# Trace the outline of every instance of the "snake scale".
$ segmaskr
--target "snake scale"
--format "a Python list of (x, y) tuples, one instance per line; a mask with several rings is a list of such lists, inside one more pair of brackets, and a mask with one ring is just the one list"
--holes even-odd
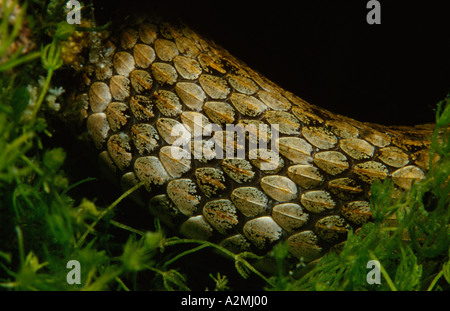
[(377, 180), (392, 179), (399, 191), (408, 190), (413, 181), (424, 178), (427, 170), (429, 141), (426, 137), (431, 134), (432, 126), (394, 127), (363, 123), (331, 112), (311, 104), (278, 86), (231, 55), (225, 49), (206, 39), (182, 23), (170, 23), (158, 18), (139, 17), (124, 23), (118, 31), (109, 36), (91, 36), (89, 56), (82, 71), (84, 82), (76, 91), (70, 110), (82, 124), (98, 155), (98, 161), (104, 172), (127, 190), (142, 181), (145, 186), (132, 195), (137, 202), (149, 207), (161, 221), (186, 237), (214, 241), (235, 252), (250, 251), (266, 254), (276, 242), (286, 240), (292, 256), (309, 262), (319, 257), (331, 246), (343, 241), (350, 228), (357, 228), (372, 219), (369, 201), (371, 184)]

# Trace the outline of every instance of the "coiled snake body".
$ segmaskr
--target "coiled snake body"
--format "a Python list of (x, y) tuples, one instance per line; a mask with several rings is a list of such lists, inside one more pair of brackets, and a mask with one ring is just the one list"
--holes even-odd
[[(135, 200), (149, 206), (162, 221), (176, 228), (184, 236), (215, 241), (236, 252), (245, 251), (267, 252), (273, 244), (285, 239), (292, 255), (307, 261), (315, 260), (331, 245), (341, 242), (350, 228), (356, 228), (371, 219), (369, 196), (370, 185), (375, 181), (391, 177), (399, 190), (408, 189), (414, 179), (424, 178), (427, 169), (428, 127), (397, 128), (363, 123), (330, 112), (310, 104), (268, 80), (213, 43), (203, 38), (185, 25), (149, 19), (138, 19), (122, 28), (118, 34), (100, 42), (93, 42), (85, 69), (86, 84), (78, 89), (73, 106), (98, 152), (98, 160), (107, 173), (118, 179), (125, 190), (140, 182), (144, 182), (145, 190), (134, 194)], [(228, 123), (245, 130), (244, 142), (225, 130)], [(219, 158), (232, 148), (243, 151), (243, 158), (236, 153)], [(266, 143), (267, 149), (253, 143)]]

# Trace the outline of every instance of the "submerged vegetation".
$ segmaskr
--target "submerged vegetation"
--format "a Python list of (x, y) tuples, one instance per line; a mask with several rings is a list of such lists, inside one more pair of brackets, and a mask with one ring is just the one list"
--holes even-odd
[[(88, 183), (98, 183), (97, 179), (87, 176), (74, 182), (65, 166), (68, 150), (52, 141), (56, 130), (47, 117), (59, 109), (60, 95), (65, 92), (58, 84), (55, 74), (64, 67), (61, 57), (61, 44), (77, 29), (65, 22), (65, 1), (32, 1), (33, 15), (25, 4), (17, 9), (17, 1), (0, 0), (1, 13), (0, 30), (0, 288), (11, 290), (183, 290), (195, 289), (228, 290), (236, 289), (229, 279), (245, 280), (251, 276), (259, 289), (276, 290), (448, 290), (450, 282), (450, 237), (449, 233), (450, 211), (450, 134), (450, 96), (438, 103), (436, 110), (436, 127), (432, 140), (429, 172), (426, 179), (414, 184), (410, 191), (399, 196), (393, 196), (393, 185), (388, 181), (372, 184), (371, 207), (374, 221), (365, 225), (356, 232), (349, 232), (347, 241), (339, 251), (328, 253), (311, 267), (300, 264), (296, 267), (288, 267), (286, 258), (288, 253), (286, 243), (275, 245), (273, 253), (277, 261), (277, 273), (270, 277), (256, 269), (251, 261), (259, 256), (247, 252), (236, 255), (213, 243), (167, 236), (157, 222), (147, 231), (134, 228), (113, 218), (118, 207), (140, 184), (105, 205), (103, 201), (85, 197), (74, 191)], [(215, 250), (207, 256), (223, 256), (230, 259), (231, 266), (225, 273), (212, 266), (204, 278), (192, 285), (190, 274), (183, 270), (183, 260), (208, 249)], [(371, 259), (380, 262), (381, 284), (368, 284), (368, 263)], [(81, 282), (69, 282), (70, 260), (77, 260), (81, 267)], [(34, 42), (35, 47), (25, 52), (23, 38), (18, 42), (24, 22), (32, 33), (21, 34)], [(15, 15), (13, 20), (5, 17)]]

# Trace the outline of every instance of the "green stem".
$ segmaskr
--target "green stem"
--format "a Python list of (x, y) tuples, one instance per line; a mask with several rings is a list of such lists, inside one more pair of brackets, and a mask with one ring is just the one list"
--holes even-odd
[(27, 4), (25, 2), (22, 7), (19, 14), (16, 16), (16, 20), (13, 26), (12, 32), (8, 35), (9, 21), (8, 16), (10, 16), (12, 12), (16, 5), (16, 1), (14, 1), (8, 6), (7, 4), (3, 3), (5, 5), (3, 15), (4, 17), (1, 22), (0, 29), (0, 33), (3, 37), (1, 42), (0, 40), (0, 57), (4, 55), (4, 54), (14, 41), (16, 37), (17, 37), (22, 26), (22, 21), (26, 11)]
[(164, 263), (164, 267), (166, 267), (174, 262), (184, 256), (198, 251), (204, 248), (208, 247), (208, 245), (204, 244), (199, 246), (183, 252), (169, 260)]
[(23, 239), (23, 235), (21, 230), (19, 226), (16, 226), (16, 230), (18, 242), (19, 255), (21, 267), (23, 267), (24, 263), (24, 250)]
[(85, 240), (87, 236), (94, 228), (97, 224), (102, 218), (116, 207), (121, 201), (140, 187), (145, 183), (141, 182), (140, 182), (125, 192), (117, 199), (106, 209), (100, 213), (100, 214), (97, 218), (89, 227), (85, 232), (78, 242), (75, 244), (75, 248), (78, 248)]
[(147, 269), (156, 273), (162, 276), (163, 278), (164, 276), (164, 271), (161, 270), (151, 266), (147, 265), (146, 267)]
[(129, 231), (138, 235), (143, 236), (145, 235), (145, 232), (142, 231), (131, 227), (121, 223), (114, 220), (111, 220), (110, 223), (115, 226), (124, 230)]
[(11, 159), (15, 159), (15, 154), (19, 153), (19, 151), (26, 152), (22, 149), (21, 151), (21, 147), (25, 145), (27, 141), (34, 137), (34, 133), (32, 132), (27, 132), (22, 135), (14, 140), (11, 144), (8, 144), (6, 148), (3, 151), (3, 157), (0, 159), (1, 163), (10, 163)]
[(397, 291), (397, 290), (394, 284), (389, 275), (380, 262), (374, 254), (373, 252), (369, 251), (369, 255), (370, 255), (372, 259), (377, 260), (380, 264), (380, 270), (385, 279), (388, 284), (389, 288), (393, 291)]
[(35, 52), (28, 54), (27, 54), (22, 57), (17, 58), (12, 60), (10, 60), (0, 66), (0, 72), (5, 71), (9, 69), (13, 68), (24, 63), (28, 62), (40, 57), (41, 56), (41, 52), (39, 51), (35, 51)]
[(41, 92), (38, 100), (36, 103), (32, 113), (31, 120), (31, 124), (34, 125), (36, 118), (38, 112), (46, 94), (49, 88), (51, 79), (54, 71), (54, 69), (50, 68), (49, 70), (48, 68), (47, 74), (42, 91)]
[(81, 184), (86, 182), (93, 181), (97, 180), (98, 179), (93, 177), (89, 177), (75, 183), (64, 190), (61, 194), (64, 195), (68, 193), (68, 192)]
[(436, 276), (431, 283), (427, 290), (427, 291), (431, 291), (435, 285), (442, 276), (444, 272), (442, 269)]
[[(261, 273), (251, 265), (248, 261), (241, 257), (240, 258), (240, 262), (241, 262), (251, 271), (262, 279), (268, 284), (272, 287), (275, 287), (275, 284), (273, 283)], [(241, 254), (237, 254), (236, 257), (236, 258)]]
[[(208, 246), (214, 248), (218, 250), (235, 261), (235, 262), (239, 261), (246, 267), (265, 281), (274, 288), (274, 284), (267, 278), (257, 270), (244, 258), (240, 254), (236, 254), (216, 244), (207, 241), (191, 239), (178, 239), (170, 241), (164, 243), (164, 246), (170, 246), (178, 244), (194, 243), (204, 245), (204, 247), (198, 247), (194, 250), (198, 250)], [(186, 252), (182, 254), (184, 256)]]
[(130, 290), (118, 276), (114, 279), (119, 283), (119, 285), (126, 291), (130, 291)]
[(220, 251), (226, 255), (234, 259), (236, 255), (230, 251), (216, 244), (207, 241), (192, 239), (176, 239), (178, 240), (174, 240), (167, 242), (164, 243), (164, 246), (170, 246), (178, 244), (185, 244), (190, 243), (201, 244), (205, 244), (205, 245), (216, 249)]
[(27, 157), (24, 155), (22, 155), (21, 158), (32, 170), (40, 176), (43, 176), (44, 174), (44, 172), (37, 166)]

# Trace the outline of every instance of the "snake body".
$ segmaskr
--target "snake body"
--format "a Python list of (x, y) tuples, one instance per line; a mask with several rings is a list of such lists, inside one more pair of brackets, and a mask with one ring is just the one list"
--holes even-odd
[[(286, 240), (292, 256), (308, 261), (318, 258), (332, 245), (343, 241), (349, 229), (358, 227), (372, 219), (369, 202), (370, 186), (374, 181), (391, 178), (400, 191), (409, 189), (413, 180), (424, 178), (427, 170), (430, 127), (390, 127), (360, 122), (314, 106), (278, 86), (253, 70), (222, 48), (204, 38), (183, 24), (171, 24), (162, 20), (139, 18), (123, 26), (119, 32), (99, 42), (92, 42), (88, 61), (85, 65), (85, 83), (77, 89), (74, 103), (79, 117), (98, 154), (99, 163), (113, 179), (119, 180), (125, 191), (142, 181), (145, 189), (132, 195), (137, 201), (149, 207), (164, 222), (186, 237), (214, 241), (235, 252), (247, 251), (268, 252), (277, 241)], [(226, 124), (245, 129), (245, 142), (238, 142), (234, 134), (227, 135)], [(223, 149), (224, 154), (233, 147), (244, 152), (220, 158), (216, 149)], [(251, 142), (264, 142), (269, 148), (254, 147)], [(207, 123), (217, 125), (208, 131)]]

